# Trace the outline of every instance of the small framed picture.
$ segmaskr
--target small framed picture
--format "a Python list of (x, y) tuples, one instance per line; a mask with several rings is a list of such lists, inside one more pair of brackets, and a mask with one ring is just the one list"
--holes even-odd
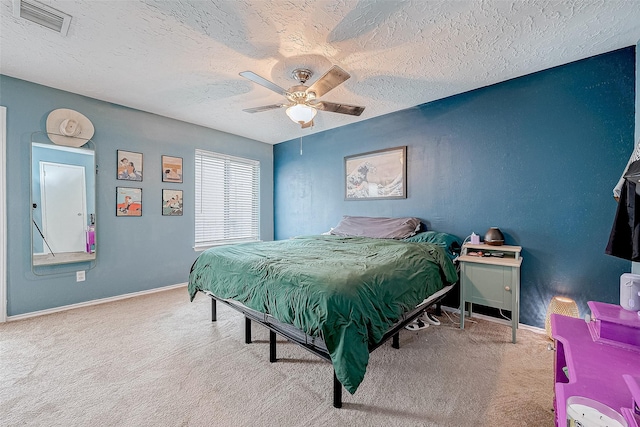
[(140, 188), (116, 187), (116, 216), (142, 216), (142, 189)]
[(183, 183), (183, 175), (182, 168), (183, 160), (181, 157), (177, 157), (162, 155), (162, 181), (164, 182)]
[(183, 216), (183, 190), (162, 189), (162, 216)]
[(139, 153), (122, 150), (117, 150), (117, 179), (122, 180), (139, 181), (143, 181), (143, 154)]

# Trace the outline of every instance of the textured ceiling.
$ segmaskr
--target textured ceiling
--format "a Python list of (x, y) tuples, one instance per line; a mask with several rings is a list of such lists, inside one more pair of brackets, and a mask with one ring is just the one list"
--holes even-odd
[[(397, 1), (310, 0), (270, 1), (242, 0), (210, 1), (41, 1), (73, 16), (67, 36), (14, 17), (12, 0), (0, 0), (0, 72), (6, 75), (243, 136), (272, 144), (349, 124), (637, 43), (640, 38), (640, 0), (511, 1), (503, 0), (452, 1), (433, 0)], [(319, 111), (314, 128), (302, 129), (287, 117), (283, 108), (254, 114), (244, 113), (242, 109), (284, 102), (284, 97), (237, 75), (248, 69), (287, 89), (296, 83), (290, 76), (292, 70), (303, 66), (314, 71), (310, 84), (334, 64), (350, 72), (352, 78), (322, 97), (326, 101), (366, 106), (364, 113), (359, 117)]]

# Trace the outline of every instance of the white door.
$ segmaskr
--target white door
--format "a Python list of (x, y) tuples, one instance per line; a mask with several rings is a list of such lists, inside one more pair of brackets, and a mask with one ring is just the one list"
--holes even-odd
[(86, 252), (85, 230), (86, 226), (86, 200), (85, 171), (84, 167), (80, 166), (46, 162), (40, 162), (42, 215), (43, 231), (47, 244), (43, 244), (45, 253), (49, 252), (48, 244), (53, 253), (76, 252)]

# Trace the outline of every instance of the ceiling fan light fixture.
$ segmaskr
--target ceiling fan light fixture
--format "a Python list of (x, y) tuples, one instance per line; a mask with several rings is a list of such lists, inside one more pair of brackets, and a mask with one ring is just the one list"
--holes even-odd
[(323, 101), (318, 101), (318, 99), (350, 78), (350, 74), (335, 65), (310, 86), (304, 85), (313, 73), (307, 69), (295, 69), (292, 75), (300, 84), (293, 86), (286, 90), (272, 82), (250, 71), (243, 71), (239, 75), (283, 96), (287, 99), (287, 104), (274, 104), (242, 110), (249, 113), (257, 113), (287, 106), (286, 113), (294, 123), (302, 124), (302, 128), (312, 127), (314, 118), (319, 110), (335, 113), (360, 116), (366, 107)]
[(286, 113), (290, 119), (296, 123), (303, 124), (307, 123), (314, 119), (315, 115), (317, 114), (317, 110), (310, 106), (303, 104), (296, 104), (286, 109)]

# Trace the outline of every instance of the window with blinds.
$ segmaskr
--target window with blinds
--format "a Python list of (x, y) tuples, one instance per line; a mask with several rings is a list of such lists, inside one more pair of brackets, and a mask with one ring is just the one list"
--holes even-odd
[(201, 150), (196, 150), (195, 155), (195, 247), (199, 248), (223, 244), (236, 243), (259, 240), (259, 185), (260, 165), (258, 161), (237, 157)]

